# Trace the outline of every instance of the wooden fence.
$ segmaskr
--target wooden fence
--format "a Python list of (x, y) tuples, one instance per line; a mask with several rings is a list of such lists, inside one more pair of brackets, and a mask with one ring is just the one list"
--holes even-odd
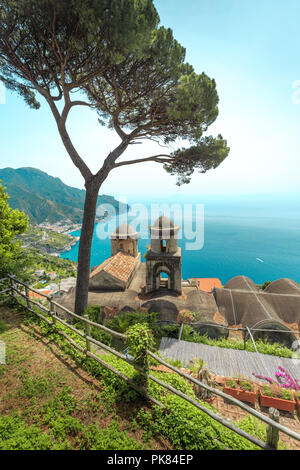
[[(151, 380), (170, 392), (180, 397), (219, 423), (262, 449), (269, 450), (277, 449), (279, 431), (300, 442), (300, 434), (284, 426), (279, 423), (279, 412), (271, 407), (268, 417), (231, 396), (200, 381), (171, 365), (149, 350), (145, 351), (146, 355), (199, 387), (223, 398), (267, 424), (267, 443), (240, 429), (229, 419), (221, 416), (207, 407), (166, 383), (160, 380), (122, 353), (99, 341), (91, 336), (91, 330), (92, 326), (104, 331), (121, 340), (126, 340), (127, 336), (112, 330), (98, 323), (89, 320), (87, 315), (80, 316), (61, 305), (48, 296), (36, 290), (10, 274), (7, 278), (0, 280), (0, 286), (7, 284), (5, 288), (0, 290), (0, 294), (7, 294), (23, 307), (55, 328), (57, 322), (62, 324), (85, 340), (85, 348), (78, 344), (64, 331), (56, 329), (56, 332), (63, 336), (69, 343), (82, 353), (96, 361), (122, 379), (131, 387), (151, 402), (169, 412), (165, 405), (158, 401), (150, 395), (147, 386), (147, 381)], [(91, 351), (91, 344), (95, 345), (128, 363), (134, 367), (145, 386), (140, 385), (103, 360), (97, 355)], [(58, 316), (56, 309), (60, 309), (69, 316), (83, 322), (85, 326), (85, 333)], [(29, 292), (34, 292), (46, 299), (49, 304), (48, 308), (29, 296)], [(25, 304), (21, 302), (20, 297), (25, 300)], [(46, 313), (48, 317), (44, 316), (41, 312)]]

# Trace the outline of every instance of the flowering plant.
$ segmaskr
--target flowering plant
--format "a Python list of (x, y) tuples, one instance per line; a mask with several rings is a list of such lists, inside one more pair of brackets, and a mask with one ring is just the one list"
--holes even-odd
[[(280, 365), (275, 373), (277, 380), (282, 388), (288, 389), (299, 390), (300, 390), (300, 385), (298, 379), (295, 379), (290, 375), (291, 374), (282, 367)], [(261, 375), (258, 375), (253, 373), (254, 376), (260, 379), (261, 379), (265, 380), (271, 384), (273, 384), (275, 381), (269, 377)]]

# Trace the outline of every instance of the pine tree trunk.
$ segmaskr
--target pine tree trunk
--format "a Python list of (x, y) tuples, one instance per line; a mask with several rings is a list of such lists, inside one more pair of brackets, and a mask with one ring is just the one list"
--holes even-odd
[(75, 302), (75, 313), (81, 315), (87, 307), (88, 303), (88, 294), (90, 270), (91, 247), (94, 229), (95, 216), (96, 212), (98, 194), (101, 184), (101, 183), (93, 181), (86, 184), (86, 194), (82, 227), (79, 245), (78, 262), (77, 278)]

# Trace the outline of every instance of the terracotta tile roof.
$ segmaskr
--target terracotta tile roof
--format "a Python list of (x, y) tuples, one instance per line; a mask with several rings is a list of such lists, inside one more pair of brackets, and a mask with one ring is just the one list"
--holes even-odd
[[(32, 298), (40, 298), (44, 299), (44, 296), (41, 295), (35, 292), (31, 291), (29, 291), (29, 297)], [(42, 289), (40, 290), (41, 294), (48, 295), (52, 292), (51, 291), (47, 289)]]
[(131, 274), (137, 263), (137, 258), (119, 251), (117, 254), (105, 260), (105, 261), (90, 273), (90, 278), (92, 278), (101, 272), (104, 271), (109, 274), (125, 283), (129, 280)]
[(214, 287), (218, 287), (221, 288), (222, 286), (221, 281), (217, 278), (195, 278), (198, 284), (198, 289), (207, 292), (211, 292)]

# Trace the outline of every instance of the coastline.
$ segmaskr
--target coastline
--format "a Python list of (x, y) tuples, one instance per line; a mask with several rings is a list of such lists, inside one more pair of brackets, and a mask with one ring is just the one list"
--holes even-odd
[[(75, 236), (71, 234), (81, 231), (82, 227), (82, 224), (74, 224), (73, 226), (66, 231), (60, 233), (73, 237), (73, 241), (72, 242), (67, 244), (63, 249), (53, 253), (54, 256), (58, 256), (64, 253), (68, 253), (75, 246), (76, 246), (80, 239), (80, 236), (77, 235)], [(95, 220), (94, 226), (95, 226), (100, 223), (106, 222), (112, 219), (114, 217), (111, 215), (106, 215), (103, 217), (96, 217)], [(128, 214), (128, 211), (124, 211), (117, 214), (118, 216), (127, 212)]]
[[(300, 222), (294, 219), (292, 223), (286, 223), (288, 214), (284, 211), (272, 218), (264, 216), (259, 208), (258, 214), (252, 211), (240, 213), (235, 209), (229, 208), (222, 214), (208, 207), (206, 211), (205, 224), (205, 237), (204, 244), (201, 250), (190, 250), (184, 246), (191, 241), (184, 238), (178, 242), (182, 249), (182, 274), (185, 279), (196, 277), (219, 278), (223, 284), (235, 276), (244, 275), (252, 279), (255, 283), (260, 285), (267, 281), (272, 281), (282, 278), (290, 278), (300, 283)], [(110, 256), (110, 238), (101, 238), (95, 229), (92, 246), (91, 261), (91, 268), (101, 263)], [(65, 253), (60, 253), (61, 257), (77, 262), (78, 257), (78, 244)], [(140, 253), (145, 254), (150, 240), (141, 236), (138, 243)], [(128, 215), (128, 224), (135, 218)], [(75, 236), (80, 236), (79, 232), (73, 232)]]

